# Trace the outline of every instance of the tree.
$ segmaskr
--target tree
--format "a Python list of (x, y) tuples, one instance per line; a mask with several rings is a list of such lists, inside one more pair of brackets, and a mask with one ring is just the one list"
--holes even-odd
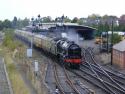
[(125, 15), (121, 15), (123, 16), (120, 16), (119, 21), (119, 28), (121, 31), (125, 31)]
[(64, 22), (71, 22), (71, 19), (70, 18), (66, 16), (65, 18), (64, 16)]
[(3, 24), (1, 20), (0, 22), (0, 30), (4, 29), (3, 28)]
[(12, 26), (11, 21), (10, 21), (7, 19), (3, 21), (3, 27), (6, 28), (11, 28)]
[(106, 32), (110, 30), (110, 27), (108, 23), (106, 22), (104, 25), (104, 31), (106, 31)]
[(22, 22), (23, 21), (19, 18), (17, 21), (17, 28), (20, 29), (23, 27)]
[(71, 22), (71, 19), (68, 17), (63, 15), (62, 17), (56, 17), (54, 21), (57, 22), (62, 22), (62, 18), (64, 22)]
[(95, 33), (96, 36), (100, 36), (103, 31), (104, 31), (104, 27), (102, 23), (100, 23), (96, 26), (97, 30)]
[(12, 26), (13, 28), (17, 28), (17, 17), (15, 16), (12, 22)]
[(78, 18), (76, 17), (75, 16), (71, 22), (72, 23), (77, 23), (78, 22)]
[(84, 18), (80, 18), (78, 21), (79, 26), (80, 25), (83, 25), (84, 23)]
[(49, 16), (45, 17), (43, 17), (42, 20), (43, 23), (47, 23), (52, 21), (52, 18)]
[(121, 41), (122, 37), (121, 36), (117, 34), (113, 34), (113, 44), (119, 43)]
[(17, 21), (17, 28), (20, 29), (24, 27), (29, 25), (29, 21), (31, 21), (27, 18), (23, 19), (23, 20), (19, 18)]
[(22, 21), (23, 28), (24, 27), (29, 25), (29, 22), (30, 20), (26, 18), (23, 20)]
[(93, 15), (89, 15), (88, 18), (89, 19), (90, 19), (97, 20), (95, 19), (102, 17), (100, 15), (96, 14), (91, 14)]

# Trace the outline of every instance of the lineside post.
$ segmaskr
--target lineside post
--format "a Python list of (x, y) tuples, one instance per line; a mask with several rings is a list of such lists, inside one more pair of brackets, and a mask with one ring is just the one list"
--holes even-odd
[(112, 28), (111, 26), (112, 31), (111, 42), (111, 66), (113, 63), (113, 20), (112, 22)]

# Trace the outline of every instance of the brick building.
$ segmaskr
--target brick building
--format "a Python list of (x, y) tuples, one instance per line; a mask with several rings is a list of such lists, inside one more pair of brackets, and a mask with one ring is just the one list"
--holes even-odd
[(113, 63), (117, 65), (121, 68), (125, 68), (125, 40), (124, 40), (119, 43), (113, 46)]

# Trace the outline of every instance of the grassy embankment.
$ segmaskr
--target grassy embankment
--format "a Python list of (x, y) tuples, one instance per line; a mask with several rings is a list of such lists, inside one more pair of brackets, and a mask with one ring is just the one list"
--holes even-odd
[(23, 45), (15, 40), (14, 41), (14, 36), (13, 31), (15, 30), (11, 30), (9, 29), (4, 31), (5, 33), (4, 39), (2, 45), (0, 47), (1, 48), (0, 53), (4, 58), (7, 69), (7, 70), (9, 77), (12, 87), (14, 94), (30, 94), (28, 89), (25, 84), (20, 74), (19, 73), (19, 72), (16, 68), (16, 67), (15, 63), (17, 62), (14, 62), (12, 57), (15, 49), (17, 49), (21, 47), (22, 45), (23, 47)]

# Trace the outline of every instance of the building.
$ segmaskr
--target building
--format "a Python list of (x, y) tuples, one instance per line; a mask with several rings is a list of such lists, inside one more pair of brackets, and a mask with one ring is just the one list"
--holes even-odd
[(125, 68), (125, 40), (124, 40), (119, 43), (113, 46), (113, 63), (117, 65), (121, 68)]
[(74, 35), (77, 35), (82, 38), (87, 39), (89, 40), (94, 38), (94, 31), (97, 29), (88, 26), (80, 25), (79, 25), (75, 23), (55, 23), (57, 24), (53, 23), (43, 23), (42, 26), (44, 29), (46, 28), (50, 29), (48, 30), (51, 31), (55, 33), (57, 35), (61, 35), (62, 31), (64, 34), (64, 32), (68, 34), (69, 37), (71, 34), (75, 34), (72, 36), (75, 37)]
[(31, 29), (37, 31), (38, 31), (42, 34), (53, 37), (62, 37), (62, 33), (66, 33), (68, 37), (67, 37), (70, 41), (70, 39), (74, 41), (74, 40), (85, 39), (90, 40), (94, 38), (94, 32), (96, 29), (91, 27), (82, 25), (78, 25), (77, 23), (41, 23), (41, 25), (37, 24), (34, 26), (30, 25), (32, 26), (28, 26), (24, 29), (30, 30), (31, 32)]

